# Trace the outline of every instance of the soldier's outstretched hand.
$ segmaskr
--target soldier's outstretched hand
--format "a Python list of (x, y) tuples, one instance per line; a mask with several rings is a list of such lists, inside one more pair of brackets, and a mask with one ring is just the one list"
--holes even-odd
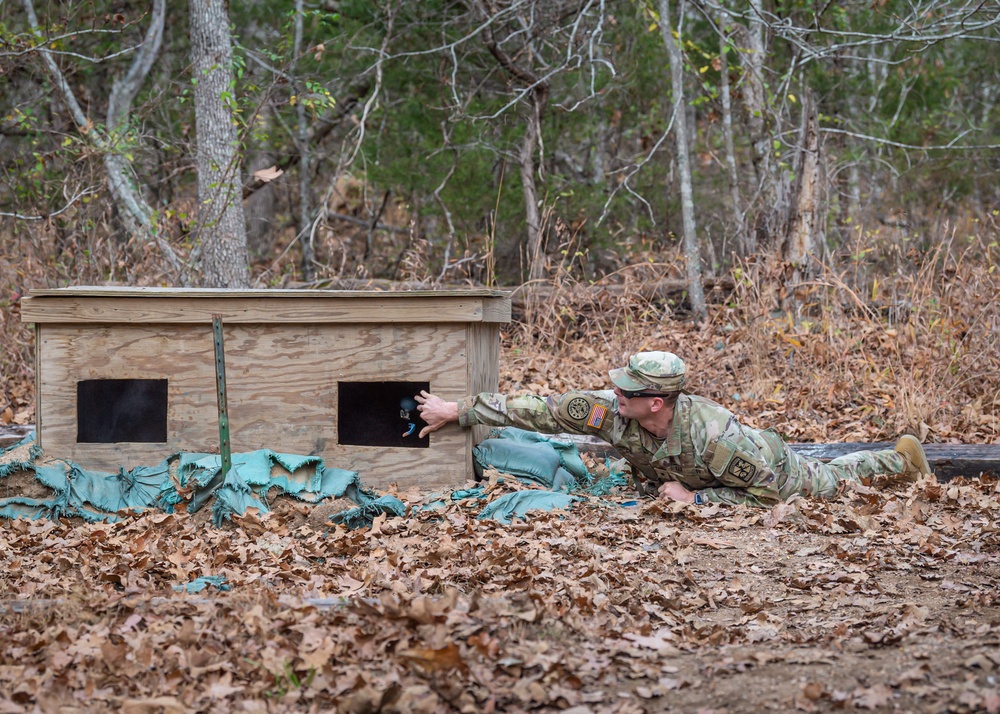
[(419, 434), (419, 439), (449, 423), (458, 420), (458, 403), (446, 401), (421, 389), (421, 391), (415, 398), (418, 404), (417, 409), (427, 426), (423, 427)]
[(694, 492), (687, 489), (680, 483), (676, 481), (667, 481), (660, 485), (658, 492), (659, 498), (670, 501), (680, 501), (688, 503), (694, 503)]

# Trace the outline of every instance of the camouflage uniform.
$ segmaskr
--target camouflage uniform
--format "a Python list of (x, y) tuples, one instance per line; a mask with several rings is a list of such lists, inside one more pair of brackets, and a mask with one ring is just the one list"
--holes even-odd
[[(715, 502), (769, 506), (795, 495), (832, 497), (840, 480), (860, 481), (865, 476), (902, 473), (907, 466), (902, 455), (894, 450), (856, 452), (826, 463), (794, 453), (773, 430), (757, 430), (741, 425), (730, 411), (708, 399), (682, 393), (677, 398), (670, 431), (666, 438), (657, 438), (633, 420), (617, 415), (617, 398), (613, 391), (577, 391), (547, 398), (484, 393), (459, 401), (459, 423), (464, 426), (479, 424), (516, 427), (546, 433), (576, 433), (596, 436), (612, 444), (631, 465), (637, 486), (646, 493), (654, 493), (660, 483), (673, 480), (696, 492), (699, 503)], [(680, 391), (684, 380), (684, 362), (670, 353), (650, 352), (633, 355), (628, 367), (611, 371), (612, 381), (622, 389), (663, 393)]]

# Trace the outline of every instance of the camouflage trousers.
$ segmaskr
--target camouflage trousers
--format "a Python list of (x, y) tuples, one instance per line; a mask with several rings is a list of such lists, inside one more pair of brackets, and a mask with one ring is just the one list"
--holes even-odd
[(836, 494), (838, 484), (842, 481), (861, 482), (862, 478), (878, 475), (893, 475), (902, 473), (906, 465), (902, 456), (894, 450), (862, 451), (847, 454), (827, 462), (822, 462), (817, 459), (800, 455), (786, 447), (786, 459), (784, 465), (785, 478), (779, 489), (781, 498), (785, 500), (794, 494), (806, 496), (830, 497)]

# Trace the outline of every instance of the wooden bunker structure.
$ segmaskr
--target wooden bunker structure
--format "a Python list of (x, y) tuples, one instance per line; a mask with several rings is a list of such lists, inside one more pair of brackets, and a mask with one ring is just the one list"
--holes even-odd
[(34, 324), (36, 340), (36, 438), (46, 457), (68, 459), (85, 467), (111, 471), (156, 463), (177, 451), (219, 453), (220, 443), (213, 318), (221, 317), (230, 441), (233, 453), (266, 448), (283, 453), (319, 455), (330, 466), (359, 471), (364, 484), (381, 489), (391, 483), (429, 487), (460, 484), (472, 475), (471, 447), (485, 435), (485, 429), (444, 429), (420, 440), (418, 412), (407, 413), (405, 400), (423, 388), (448, 399), (498, 388), (499, 328), (510, 321), (511, 301), (505, 293), (487, 289), (397, 292), (75, 287), (32, 291), (22, 302), (22, 321)]

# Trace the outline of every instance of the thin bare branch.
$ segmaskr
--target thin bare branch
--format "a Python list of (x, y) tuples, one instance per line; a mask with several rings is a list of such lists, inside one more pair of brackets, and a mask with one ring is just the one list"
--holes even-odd
[[(941, 10), (941, 4), (912, 3), (908, 15), (893, 18), (896, 24), (882, 32), (795, 25), (791, 16), (781, 16), (762, 10), (758, 13), (751, 8), (741, 11), (726, 7), (721, 3), (710, 0), (701, 0), (700, 5), (715, 11), (726, 11), (732, 16), (763, 23), (769, 31), (794, 45), (801, 53), (801, 62), (837, 57), (849, 57), (856, 48), (882, 45), (888, 42), (914, 46), (914, 51), (920, 52), (944, 41), (960, 38), (1000, 43), (1000, 37), (987, 33), (1000, 25), (1000, 6), (980, 0), (969, 2), (949, 13), (942, 15), (930, 9)], [(809, 40), (810, 36), (840, 40), (828, 45), (819, 45)], [(909, 61), (907, 56), (897, 59), (885, 58), (872, 60), (894, 65)]]
[[(32, 0), (21, 0), (29, 21), (30, 30), (39, 43), (36, 48), (52, 81), (81, 133), (103, 154), (108, 175), (109, 188), (122, 207), (122, 214), (130, 225), (131, 232), (144, 241), (152, 241), (168, 260), (182, 282), (186, 283), (186, 271), (182, 262), (170, 246), (156, 231), (152, 221), (152, 210), (127, 174), (128, 166), (104, 132), (92, 122), (82, 109), (73, 91), (53, 58), (37, 18)], [(143, 66), (147, 74), (153, 58), (158, 50), (158, 46), (147, 48), (134, 59), (133, 64), (126, 76), (126, 84), (112, 91), (112, 101), (127, 108), (133, 96), (145, 75), (139, 77)], [(165, 15), (165, 0), (156, 0), (150, 28), (147, 32), (146, 40), (154, 39), (157, 43), (162, 36), (162, 25)], [(120, 109), (109, 105), (109, 115), (121, 116)], [(160, 24), (158, 29), (152, 26)]]
[(86, 196), (98, 193), (98, 187), (93, 186), (82, 190), (73, 195), (62, 208), (54, 212), (44, 215), (27, 215), (14, 212), (4, 212), (0, 211), (0, 217), (11, 217), (19, 220), (32, 221), (46, 220), (59, 215), (63, 213), (73, 206), (81, 199)]
[(621, 188), (641, 202), (646, 208), (648, 217), (655, 227), (656, 223), (652, 208), (646, 199), (629, 185), (630, 179), (638, 173), (653, 157), (671, 133), (676, 114), (672, 111), (668, 124), (661, 136), (641, 160), (621, 169), (610, 172), (611, 175), (626, 174), (619, 184), (613, 188), (605, 203), (601, 213), (595, 225), (600, 225), (607, 216), (610, 205)]
[(363, 106), (362, 113), (358, 123), (358, 131), (353, 150), (345, 163), (351, 166), (361, 148), (365, 135), (367, 120), (377, 103), (382, 84), (384, 68), (384, 62), (387, 57), (387, 50), (389, 43), (393, 36), (393, 31), (395, 16), (390, 3), (388, 10), (388, 17), (386, 29), (382, 44), (375, 67), (375, 84), (368, 99)]
[[(110, 54), (97, 57), (85, 55), (78, 53), (64, 50), (48, 49), (47, 52), (54, 56), (60, 56), (69, 57), (96, 64), (100, 64), (116, 58), (130, 54), (141, 48), (141, 45), (136, 45)], [(36, 46), (19, 52), (4, 52), (0, 53), (0, 57), (19, 57), (34, 54), (37, 50)], [(49, 38), (48, 42), (51, 44), (57, 41), (56, 38)], [(74, 33), (66, 37), (81, 33)]]
[(1000, 148), (1000, 143), (972, 145), (962, 145), (957, 143), (960, 139), (969, 134), (971, 130), (962, 132), (949, 143), (942, 145), (916, 145), (893, 141), (888, 139), (846, 130), (827, 127), (823, 127), (819, 130), (824, 133), (845, 135), (875, 143), (904, 149), (922, 151), (976, 151), (996, 149)]

